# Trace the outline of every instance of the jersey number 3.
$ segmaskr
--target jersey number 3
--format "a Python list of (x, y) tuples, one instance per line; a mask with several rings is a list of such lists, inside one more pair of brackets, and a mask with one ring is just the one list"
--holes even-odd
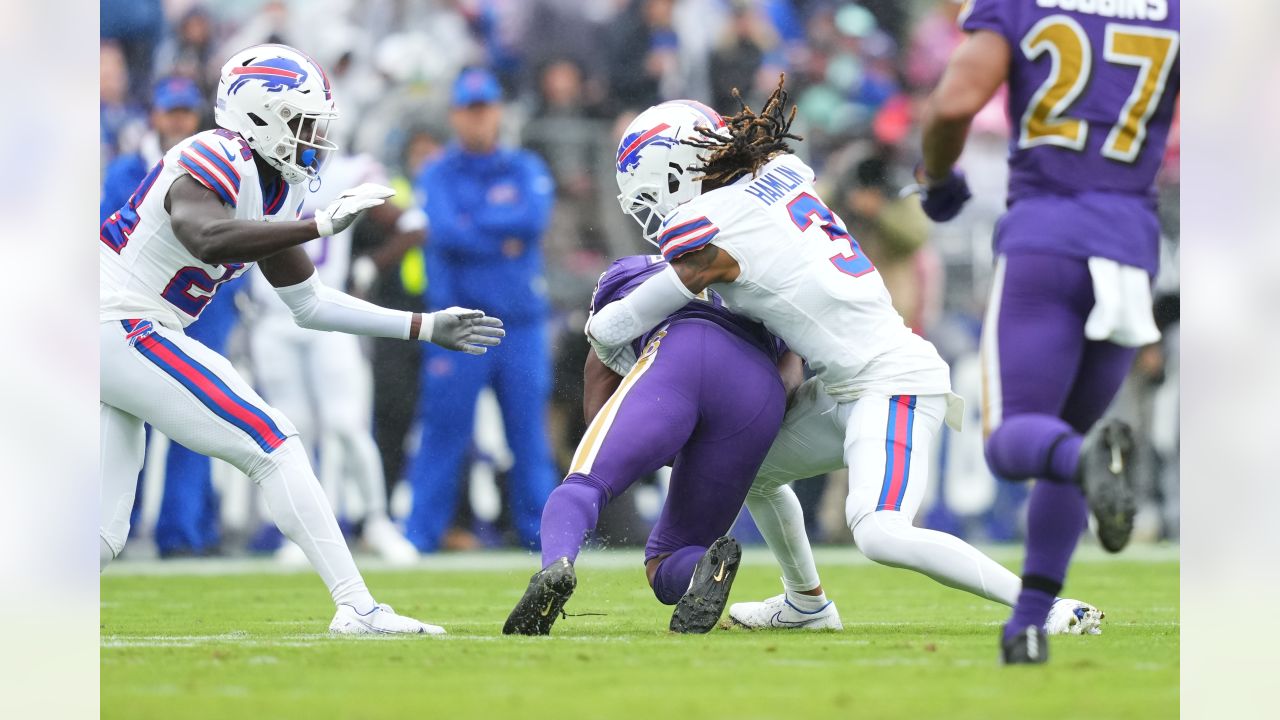
[[(1027, 60), (1035, 61), (1047, 52), (1052, 58), (1050, 74), (1033, 96), (1022, 118), (1018, 147), (1025, 148), (1048, 144), (1080, 151), (1084, 149), (1090, 126), (1085, 120), (1063, 116), (1089, 83), (1092, 67), (1092, 50), (1089, 38), (1078, 22), (1067, 15), (1054, 15), (1042, 19), (1030, 29), (1019, 45)], [(1101, 150), (1104, 157), (1130, 164), (1136, 160), (1145, 141), (1147, 124), (1159, 104), (1178, 51), (1179, 34), (1172, 30), (1109, 23), (1106, 27), (1104, 58), (1108, 63), (1138, 67), (1135, 84)]]
[(817, 219), (821, 223), (820, 227), (832, 241), (839, 243), (848, 242), (849, 253), (840, 253), (832, 256), (828, 259), (836, 269), (845, 274), (856, 277), (872, 272), (875, 268), (856, 241), (838, 221), (830, 209), (817, 198), (807, 193), (801, 193), (788, 204), (787, 208), (793, 222), (800, 231), (806, 231)]

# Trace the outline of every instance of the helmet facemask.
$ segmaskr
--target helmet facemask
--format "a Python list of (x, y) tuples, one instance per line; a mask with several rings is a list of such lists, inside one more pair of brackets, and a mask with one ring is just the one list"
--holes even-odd
[(701, 181), (689, 179), (694, 172), (673, 162), (669, 162), (665, 183), (649, 182), (635, 185), (617, 196), (622, 210), (639, 224), (645, 239), (655, 245), (663, 223), (675, 208), (700, 194)]
[[(273, 109), (288, 129), (274, 145), (263, 149), (263, 158), (279, 170), (287, 183), (294, 184), (315, 179), (330, 155), (339, 147), (326, 138), (331, 121), (336, 118), (336, 112), (316, 112), (308, 113), (286, 102), (282, 102)], [(252, 114), (249, 118), (257, 124), (258, 118)]]

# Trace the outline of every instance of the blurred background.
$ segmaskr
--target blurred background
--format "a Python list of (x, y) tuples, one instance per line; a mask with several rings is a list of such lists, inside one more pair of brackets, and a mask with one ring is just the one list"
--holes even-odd
[[(211, 100), (222, 61), (241, 48), (263, 42), (286, 42), (313, 56), (328, 71), (341, 114), (334, 133), (344, 152), (330, 170), (355, 178), (380, 177), (397, 189), (398, 213), (362, 220), (335, 262), (327, 245), (311, 249), (317, 261), (334, 262), (350, 291), (384, 305), (421, 311), (470, 302), (505, 318), (523, 339), (471, 368), (405, 341), (362, 341), (354, 362), (337, 380), (317, 370), (319, 346), (298, 340), (299, 411), (287, 410), (314, 454), (318, 472), (355, 542), (395, 560), (394, 542), (371, 538), (367, 525), (381, 503), (349, 477), (375, 468), (392, 517), (419, 552), (530, 546), (528, 506), (562, 476), (584, 427), (581, 404), (585, 312), (598, 274), (617, 256), (655, 252), (618, 208), (613, 162), (621, 130), (638, 111), (665, 99), (694, 98), (728, 114), (736, 110), (732, 89), (756, 107), (785, 72), (797, 113), (798, 154), (818, 172), (819, 190), (876, 264), (907, 324), (935, 344), (952, 366), (954, 390), (968, 399), (967, 432), (943, 435), (931, 495), (916, 522), (982, 543), (1020, 539), (1024, 488), (992, 478), (984, 462), (979, 424), (978, 335), (992, 267), (991, 235), (1004, 204), (1008, 126), (1001, 96), (978, 118), (962, 162), (976, 196), (959, 218), (943, 226), (928, 222), (914, 197), (900, 197), (919, 159), (919, 110), (961, 37), (954, 0), (316, 0), (274, 1), (105, 0), (101, 1), (100, 98), (103, 216), (118, 208), (162, 151), (195, 130), (212, 128)], [(272, 554), (297, 562), (266, 519), (251, 484), (224, 464), (189, 457), (152, 432), (128, 557)], [(1176, 124), (1161, 178), (1163, 261), (1156, 289), (1156, 317), (1165, 338), (1142, 351), (1112, 411), (1150, 437), (1139, 463), (1142, 503), (1135, 540), (1176, 540), (1179, 534), (1179, 138)], [(223, 351), (272, 403), (281, 359), (270, 302), (248, 281), (224, 290), (189, 332)], [(614, 546), (641, 543), (661, 505), (665, 479), (659, 474), (608, 506), (597, 542)], [(845, 478), (839, 473), (797, 483), (815, 542), (851, 543), (843, 517)], [(377, 449), (373, 459), (349, 438), (351, 416)], [(745, 512), (734, 533), (745, 542), (757, 537)], [(330, 403), (352, 404), (363, 406), (336, 419)]]

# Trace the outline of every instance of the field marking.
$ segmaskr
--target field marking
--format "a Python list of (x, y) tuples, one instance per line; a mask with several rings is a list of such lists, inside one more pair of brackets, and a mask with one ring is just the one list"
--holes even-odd
[[(282, 565), (270, 558), (239, 557), (167, 560), (143, 559), (115, 561), (103, 577), (146, 576), (211, 576), (257, 574), (279, 575), (312, 573), (312, 568)], [(531, 553), (515, 550), (498, 550), (470, 553), (446, 553), (424, 556), (417, 564), (407, 567), (393, 566), (373, 556), (357, 556), (362, 571), (388, 572), (475, 571), (510, 571), (529, 572), (537, 568), (538, 558)], [(1095, 546), (1084, 546), (1076, 553), (1075, 561), (1085, 563), (1126, 562), (1178, 562), (1180, 554), (1177, 544), (1134, 545), (1119, 555), (1108, 554)], [(581, 570), (632, 568), (641, 568), (643, 553), (639, 548), (586, 550), (576, 563)], [(815, 548), (814, 555), (819, 568), (873, 565), (852, 546), (824, 546)], [(989, 545), (978, 548), (999, 562), (1016, 562), (1023, 557), (1022, 545)], [(775, 565), (773, 558), (764, 546), (752, 546), (744, 550), (742, 565), (766, 567)]]

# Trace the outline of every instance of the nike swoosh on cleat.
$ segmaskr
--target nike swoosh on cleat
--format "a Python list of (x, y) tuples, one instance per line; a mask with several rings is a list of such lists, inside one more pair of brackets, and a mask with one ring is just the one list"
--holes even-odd
[(771, 625), (776, 626), (782, 626), (799, 627), (807, 625), (822, 619), (817, 617), (797, 622), (786, 621), (781, 619), (781, 611), (777, 611), (771, 619)]
[(542, 617), (548, 616), (554, 603), (554, 599), (549, 600), (545, 608), (539, 612)]
[(713, 577), (714, 582), (721, 582), (725, 576), (726, 564), (723, 560), (717, 572)]

